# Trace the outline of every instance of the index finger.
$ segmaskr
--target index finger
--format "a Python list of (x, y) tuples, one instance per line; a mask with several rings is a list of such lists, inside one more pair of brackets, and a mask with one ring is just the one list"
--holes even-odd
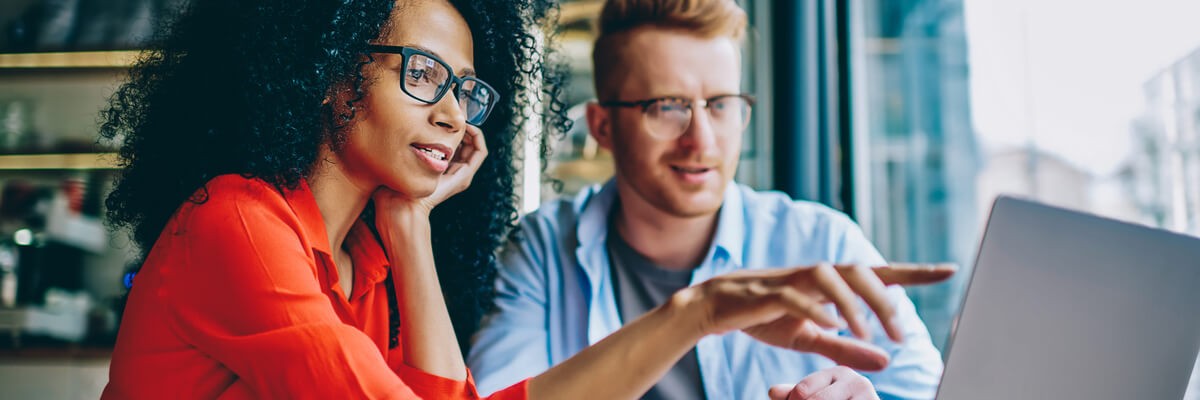
[(926, 264), (904, 263), (893, 263), (886, 266), (880, 266), (870, 268), (885, 285), (915, 285), (936, 283), (950, 278), (958, 269), (957, 265), (952, 263)]
[(486, 153), (487, 152), (487, 148), (483, 132), (482, 132), (481, 128), (474, 126), (468, 126), (467, 133), (472, 145), (479, 151)]

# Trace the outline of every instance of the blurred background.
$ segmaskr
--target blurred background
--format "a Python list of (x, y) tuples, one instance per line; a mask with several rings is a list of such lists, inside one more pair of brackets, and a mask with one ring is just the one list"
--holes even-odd
[[(1009, 194), (1191, 234), (1200, 234), (1200, 30), (1195, 29), (1200, 3), (1187, 0), (1098, 1), (1076, 0), (740, 0), (751, 21), (744, 57), (744, 88), (760, 99), (744, 142), (738, 181), (760, 189), (772, 189), (839, 208), (859, 222), (887, 259), (916, 262), (955, 262), (969, 270), (991, 202), (999, 193)], [(96, 398), (107, 379), (107, 362), (122, 306), (122, 272), (134, 260), (126, 235), (104, 229), (102, 199), (111, 185), (114, 169), (111, 144), (96, 141), (97, 115), (154, 27), (185, 0), (4, 0), (0, 5), (0, 398)], [(538, 137), (554, 149), (543, 179), (537, 157), (526, 157), (520, 194), (525, 212), (549, 199), (607, 179), (612, 173), (611, 158), (587, 137), (582, 105), (594, 97), (590, 56), (595, 21), (602, 1), (564, 0), (557, 28), (558, 56), (570, 66), (572, 77), (566, 96), (576, 127), (564, 137)], [(953, 282), (909, 291), (936, 344), (944, 349), (969, 273), (962, 273)], [(542, 142), (514, 143), (533, 156)]]

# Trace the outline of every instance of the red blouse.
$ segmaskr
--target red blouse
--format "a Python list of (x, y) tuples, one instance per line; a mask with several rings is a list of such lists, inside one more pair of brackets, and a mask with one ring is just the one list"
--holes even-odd
[[(365, 224), (358, 222), (345, 242), (355, 265), (350, 300), (338, 285), (339, 277), (332, 258), (322, 216), (306, 183), (282, 194), (264, 181), (226, 174), (209, 181), (207, 202), (199, 204), (186, 201), (167, 224), (134, 281), (112, 358), (109, 382), (101, 398), (317, 398), (321, 399), (378, 398), (478, 398), (470, 373), (464, 382), (432, 375), (405, 364), (402, 346), (388, 349), (388, 295), (384, 285), (390, 265), (381, 246)], [(493, 395), (493, 399), (525, 399), (527, 380)]]

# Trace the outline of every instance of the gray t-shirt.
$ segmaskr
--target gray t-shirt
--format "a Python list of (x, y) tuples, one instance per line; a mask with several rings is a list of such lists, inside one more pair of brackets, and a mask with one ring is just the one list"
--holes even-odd
[[(623, 322), (631, 321), (668, 300), (673, 293), (688, 286), (692, 277), (692, 270), (670, 270), (661, 268), (651, 262), (628, 245), (620, 236), (614, 226), (610, 224), (607, 247), (615, 283), (614, 287), (619, 313)], [(643, 400), (676, 399), (705, 399), (696, 351), (694, 347), (671, 368), (662, 379), (643, 396)]]

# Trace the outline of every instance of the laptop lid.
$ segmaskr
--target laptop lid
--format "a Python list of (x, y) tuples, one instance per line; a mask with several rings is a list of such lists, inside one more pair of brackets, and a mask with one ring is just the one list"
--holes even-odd
[(937, 396), (938, 400), (1046, 399), (1182, 399), (1200, 348), (1200, 239), (1003, 196), (995, 202), (949, 346), (946, 368)]

